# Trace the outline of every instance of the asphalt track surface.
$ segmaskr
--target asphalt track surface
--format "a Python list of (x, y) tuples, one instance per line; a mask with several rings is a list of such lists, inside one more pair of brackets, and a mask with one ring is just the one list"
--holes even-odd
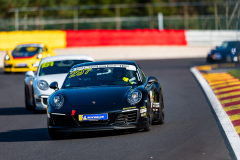
[(147, 76), (156, 76), (159, 80), (163, 89), (165, 108), (165, 125), (153, 125), (150, 132), (112, 131), (96, 132), (92, 132), (73, 134), (69, 134), (65, 140), (53, 140), (49, 138), (47, 130), (46, 113), (34, 114), (30, 111), (26, 111), (24, 107), (24, 74), (16, 74), (4, 75), (2, 69), (0, 69), (0, 160), (11, 159), (94, 159), (151, 159), (174, 160), (178, 159), (183, 160), (215, 159), (220, 160), (234, 159), (231, 148), (218, 122), (204, 93), (196, 80), (189, 70), (189, 67), (205, 64), (205, 59), (181, 59), (177, 60), (149, 60), (137, 61)]

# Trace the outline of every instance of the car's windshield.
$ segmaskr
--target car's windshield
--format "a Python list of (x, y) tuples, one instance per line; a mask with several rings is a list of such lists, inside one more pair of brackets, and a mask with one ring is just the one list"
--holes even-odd
[(84, 60), (61, 60), (59, 61), (49, 61), (41, 63), (41, 67), (40, 65), (39, 70), (40, 68), (39, 72), (39, 76), (47, 75), (51, 74), (55, 74), (68, 73), (69, 71), (72, 67), (73, 66), (77, 64), (90, 62), (92, 61)]
[(67, 76), (63, 85), (63, 88), (76, 87), (94, 86), (111, 85), (122, 85), (127, 86), (138, 85), (142, 84), (141, 78), (137, 70), (136, 66), (132, 65), (118, 64), (107, 64), (105, 65), (101, 65), (87, 66), (79, 67), (71, 69), (71, 70)]
[(240, 48), (240, 42), (223, 42), (222, 46), (220, 47), (224, 49), (229, 48)]
[(21, 46), (18, 46), (13, 50), (12, 55), (14, 57), (31, 57), (35, 55), (36, 54), (43, 52), (43, 48), (38, 46), (23, 46), (25, 47)]

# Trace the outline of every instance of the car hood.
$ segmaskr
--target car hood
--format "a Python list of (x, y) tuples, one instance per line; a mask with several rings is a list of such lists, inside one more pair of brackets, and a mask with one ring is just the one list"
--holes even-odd
[(216, 53), (227, 54), (231, 54), (231, 49), (216, 49), (211, 51), (213, 52), (211, 53)]
[(85, 87), (65, 89), (62, 90), (65, 96), (66, 96), (69, 103), (74, 106), (78, 106), (95, 105), (102, 105), (117, 104), (129, 91), (132, 87), (129, 86), (125, 87), (117, 87), (113, 86), (109, 87), (107, 86), (103, 86), (105, 87)]

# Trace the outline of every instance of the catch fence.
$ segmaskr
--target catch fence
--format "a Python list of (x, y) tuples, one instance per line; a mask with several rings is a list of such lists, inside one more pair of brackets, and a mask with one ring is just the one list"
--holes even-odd
[[(155, 29), (159, 28), (160, 23), (164, 29), (182, 29), (189, 30), (187, 29), (206, 30), (240, 30), (240, 1), (227, 1), (225, 2), (192, 2), (160, 3), (138, 4), (122, 4), (100, 5), (71, 6), (69, 7), (64, 6), (54, 7), (24, 8), (15, 8), (8, 10), (14, 14), (13, 19), (0, 19), (0, 31), (27, 30), (65, 30), (74, 29), (74, 30), (91, 29)], [(139, 9), (143, 11), (143, 15), (137, 16), (130, 12), (131, 9)], [(107, 16), (99, 16), (105, 8), (114, 13)], [(158, 13), (163, 13), (163, 20), (159, 22)], [(95, 11), (93, 15), (88, 15), (88, 11)], [(194, 10), (198, 10), (201, 14), (196, 14)], [(208, 7), (208, 12), (206, 11), (205, 7)], [(53, 16), (49, 16), (51, 12)], [(62, 14), (55, 14), (59, 12)]]

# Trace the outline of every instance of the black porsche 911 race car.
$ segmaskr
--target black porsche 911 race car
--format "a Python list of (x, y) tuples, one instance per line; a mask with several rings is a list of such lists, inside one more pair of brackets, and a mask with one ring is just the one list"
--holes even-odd
[(216, 49), (211, 50), (208, 54), (207, 57), (207, 61), (208, 63), (215, 62), (239, 62), (240, 56), (240, 41), (224, 41), (220, 47), (217, 46)]
[(67, 132), (99, 131), (106, 130), (111, 130), (132, 129), (150, 131), (152, 122), (160, 124), (164, 124), (164, 106), (162, 89), (156, 77), (145, 77), (145, 76), (139, 65), (134, 62), (128, 61), (104, 61), (100, 62), (94, 62), (75, 65), (69, 72), (60, 90), (56, 81), (50, 84), (50, 88), (57, 90), (48, 98), (47, 115), (48, 131), (51, 138), (55, 139), (64, 138)]

